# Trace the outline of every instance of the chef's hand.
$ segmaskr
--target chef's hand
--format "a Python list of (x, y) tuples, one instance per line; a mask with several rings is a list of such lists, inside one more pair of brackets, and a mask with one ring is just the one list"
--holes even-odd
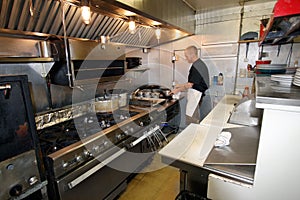
[(180, 89), (175, 87), (176, 88), (171, 91), (171, 95), (174, 94), (176, 94), (181, 91)]

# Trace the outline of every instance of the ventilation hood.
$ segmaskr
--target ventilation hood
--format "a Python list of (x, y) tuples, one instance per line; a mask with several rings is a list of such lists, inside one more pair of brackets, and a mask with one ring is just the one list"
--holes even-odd
[[(91, 14), (91, 20), (89, 25), (84, 24), (81, 18), (81, 2), (77, 0), (25, 0), (0, 0), (1, 9), (0, 28), (1, 35), (15, 35), (39, 37), (50, 37), (50, 36), (74, 38), (80, 38), (99, 41), (101, 36), (105, 36), (111, 42), (124, 44), (128, 46), (133, 46), (137, 47), (148, 48), (172, 41), (185, 37), (192, 34), (177, 27), (158, 20), (153, 20), (148, 16), (144, 16), (140, 13), (134, 15), (137, 23), (137, 27), (134, 34), (129, 33), (128, 28), (129, 12), (123, 8), (118, 7), (106, 1), (98, 0), (90, 0)], [(158, 26), (161, 28), (161, 36), (159, 40), (156, 38), (155, 31)], [(65, 29), (64, 31), (63, 21), (65, 24)]]

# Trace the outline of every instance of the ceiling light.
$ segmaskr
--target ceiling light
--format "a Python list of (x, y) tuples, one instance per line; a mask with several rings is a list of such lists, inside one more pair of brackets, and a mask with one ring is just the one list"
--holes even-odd
[(88, 0), (84, 0), (81, 7), (81, 13), (82, 19), (85, 24), (89, 24), (91, 19), (91, 13), (89, 5), (89, 1)]
[(161, 37), (161, 30), (158, 26), (158, 28), (156, 28), (155, 32), (156, 38), (158, 41)]
[(128, 28), (130, 33), (133, 34), (135, 33), (136, 29), (136, 25), (133, 17), (130, 17), (129, 26)]

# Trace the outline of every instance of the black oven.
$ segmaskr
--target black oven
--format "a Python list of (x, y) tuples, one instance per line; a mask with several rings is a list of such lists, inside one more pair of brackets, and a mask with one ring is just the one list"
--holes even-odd
[(17, 76), (0, 76), (0, 111), (1, 115), (0, 126), (1, 130), (0, 139), (0, 180), (1, 184), (0, 199), (8, 199), (12, 197), (25, 196), (29, 190), (33, 190), (39, 187), (43, 180), (42, 163), (38, 156), (40, 153), (37, 138), (31, 100), (28, 83), (27, 76), (23, 75)]

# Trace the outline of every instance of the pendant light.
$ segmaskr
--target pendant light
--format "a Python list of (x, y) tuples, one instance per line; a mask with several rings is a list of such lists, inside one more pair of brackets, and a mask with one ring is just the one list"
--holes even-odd
[(136, 29), (136, 24), (134, 18), (135, 17), (130, 17), (129, 20), (129, 25), (128, 23), (129, 27), (128, 28), (130, 33), (133, 34), (135, 33)]
[(161, 30), (159, 26), (158, 28), (156, 28), (155, 32), (156, 38), (158, 41), (161, 37)]
[(81, 14), (83, 22), (88, 25), (90, 23), (91, 17), (91, 13), (89, 4), (89, 0), (83, 0), (82, 3), (81, 10)]

